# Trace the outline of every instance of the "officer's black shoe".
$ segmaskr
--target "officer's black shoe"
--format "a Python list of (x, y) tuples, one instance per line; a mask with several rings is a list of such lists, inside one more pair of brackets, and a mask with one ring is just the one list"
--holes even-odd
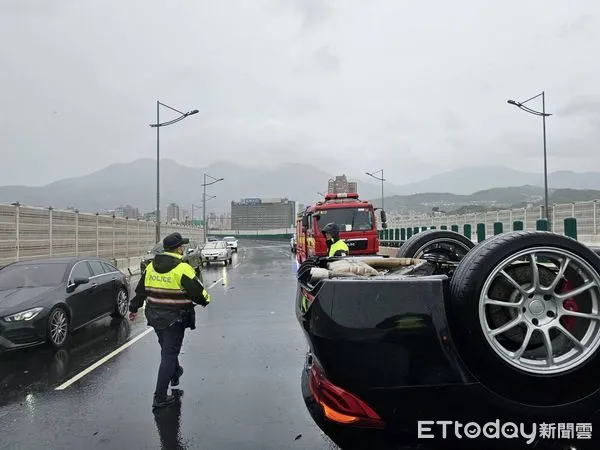
[(161, 408), (166, 407), (172, 405), (175, 401), (175, 397), (172, 395), (168, 395), (164, 397), (154, 397), (153, 406), (152, 404), (153, 409), (156, 408)]
[(179, 385), (180, 379), (180, 378), (183, 374), (183, 367), (179, 366), (176, 375), (173, 376), (171, 380), (171, 386), (175, 386)]

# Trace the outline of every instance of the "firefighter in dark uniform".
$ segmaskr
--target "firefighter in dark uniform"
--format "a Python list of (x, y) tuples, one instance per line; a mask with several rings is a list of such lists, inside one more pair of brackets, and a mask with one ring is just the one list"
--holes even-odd
[(329, 223), (323, 228), (322, 233), (325, 235), (328, 248), (328, 257), (339, 256), (347, 256), (349, 253), (349, 249), (347, 245), (344, 241), (339, 238), (339, 226), (334, 222)]
[(185, 245), (189, 242), (189, 238), (184, 238), (177, 232), (165, 237), (163, 241), (164, 253), (157, 254), (152, 262), (147, 265), (136, 288), (136, 295), (131, 301), (129, 319), (134, 321), (139, 308), (146, 302), (145, 314), (148, 324), (155, 329), (161, 349), (161, 358), (153, 404), (153, 409), (170, 405), (175, 401), (175, 397), (167, 394), (169, 384), (176, 387), (183, 372), (178, 359), (186, 328), (195, 329), (195, 313), (194, 308), (198, 303), (204, 307), (210, 303), (210, 296), (205, 289), (192, 266), (182, 260)]

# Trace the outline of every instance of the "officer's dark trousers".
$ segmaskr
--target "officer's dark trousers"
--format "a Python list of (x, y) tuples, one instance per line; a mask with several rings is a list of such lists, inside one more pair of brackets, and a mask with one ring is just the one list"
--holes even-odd
[(159, 369), (155, 393), (155, 397), (166, 397), (171, 378), (178, 372), (179, 362), (178, 358), (184, 337), (185, 327), (182, 322), (176, 322), (163, 330), (156, 330), (156, 332), (161, 349), (161, 361)]

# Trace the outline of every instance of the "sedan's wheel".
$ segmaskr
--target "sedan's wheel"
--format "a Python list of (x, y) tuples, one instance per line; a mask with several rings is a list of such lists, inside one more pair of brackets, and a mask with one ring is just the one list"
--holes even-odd
[[(558, 374), (566, 372), (583, 364), (594, 354), (600, 345), (600, 329), (599, 298), (600, 276), (588, 263), (576, 254), (566, 250), (543, 247), (538, 247), (522, 251), (502, 261), (486, 278), (479, 300), (479, 321), (488, 342), (497, 355), (509, 364), (523, 371), (534, 374)], [(530, 262), (526, 270), (527, 277), (518, 282), (507, 273), (513, 263), (525, 260)], [(494, 297), (492, 288), (498, 277), (502, 277), (513, 286), (509, 297)], [(490, 327), (493, 310), (490, 306), (511, 311), (510, 316), (502, 323)], [(564, 291), (564, 286), (569, 280), (565, 277), (567, 270), (575, 272), (577, 278), (584, 281), (577, 289), (573, 288)], [(518, 346), (513, 346), (501, 337), (518, 330)], [(541, 262), (557, 266), (558, 272), (550, 272)], [(586, 313), (576, 311), (579, 303), (585, 304)], [(578, 327), (570, 319), (583, 319)], [(583, 297), (581, 303), (574, 299), (579, 296)]]
[(47, 335), (49, 343), (57, 348), (62, 346), (65, 342), (68, 336), (69, 322), (68, 316), (65, 310), (59, 307), (53, 310), (48, 318)]
[(119, 317), (124, 317), (128, 314), (129, 306), (129, 300), (128, 295), (125, 289), (121, 288), (118, 293), (117, 296), (115, 310), (115, 315)]
[(400, 248), (397, 253), (397, 257), (402, 258), (412, 258), (419, 259), (428, 254), (435, 254), (441, 256), (445, 256), (452, 261), (460, 261), (476, 245), (470, 239), (456, 232), (447, 230), (429, 230), (424, 232), (414, 235), (405, 242)]
[(600, 259), (592, 250), (571, 238), (547, 232), (513, 232), (479, 244), (459, 265), (452, 279), (447, 308), (451, 330), (461, 356), (472, 374), (491, 390), (512, 400), (536, 406), (558, 406), (582, 400), (600, 390), (600, 380), (596, 374), (600, 372)]

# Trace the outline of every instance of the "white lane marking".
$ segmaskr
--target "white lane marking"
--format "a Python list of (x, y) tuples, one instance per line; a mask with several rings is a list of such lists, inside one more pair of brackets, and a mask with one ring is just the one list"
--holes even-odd
[(240, 266), (241, 263), (237, 263), (234, 267), (234, 269), (235, 269)]
[(216, 281), (207, 288), (210, 289), (212, 288), (217, 284), (223, 280), (223, 277), (222, 277)]
[(85, 369), (81, 372), (55, 389), (56, 390), (63, 390), (75, 382), (94, 370), (101, 365), (143, 337), (152, 331), (154, 329), (151, 327), (139, 334), (134, 338), (124, 344), (92, 365)]
[[(145, 336), (154, 329), (150, 327), (138, 335), (98, 361), (73, 377), (61, 385), (54, 389), (56, 390), (64, 390), (76, 381), (82, 378), (127, 348)], [(211, 285), (208, 289), (210, 289), (223, 279), (223, 277)], [(144, 309), (145, 305), (144, 306), (139, 309)]]

